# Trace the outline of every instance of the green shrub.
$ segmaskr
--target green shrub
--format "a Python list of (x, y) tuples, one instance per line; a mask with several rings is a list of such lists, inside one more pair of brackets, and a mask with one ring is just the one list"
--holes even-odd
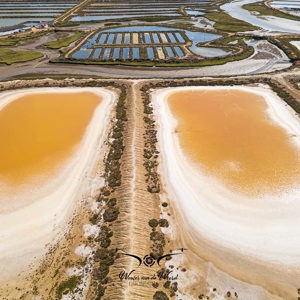
[(90, 218), (89, 220), (94, 226), (97, 222), (98, 218), (98, 214), (95, 214), (91, 217)]
[(160, 219), (159, 222), (159, 226), (162, 227), (169, 227), (169, 222), (165, 219)]
[(154, 228), (158, 226), (159, 222), (155, 219), (151, 219), (148, 223), (150, 227)]
[(206, 14), (204, 16), (210, 20), (215, 22), (214, 27), (219, 30), (222, 30), (231, 32), (235, 32), (250, 31), (259, 29), (258, 27), (254, 26), (247, 22), (233, 18), (230, 15), (223, 11), (219, 12), (210, 12)]
[(108, 248), (110, 246), (111, 242), (111, 240), (109, 238), (105, 237), (106, 238), (102, 238), (100, 242), (101, 247), (104, 248)]
[(155, 292), (155, 293), (153, 297), (154, 300), (169, 300), (169, 297), (162, 291), (159, 291)]
[(103, 217), (105, 222), (111, 222), (115, 221), (118, 217), (119, 212), (119, 208), (115, 207), (110, 207), (104, 212)]
[(117, 201), (117, 199), (116, 198), (112, 198), (108, 200), (107, 205), (110, 207), (114, 207), (116, 205)]
[(104, 295), (105, 291), (105, 287), (102, 286), (104, 285), (99, 284), (97, 288), (97, 293), (96, 300), (101, 300)]
[(73, 291), (79, 283), (80, 281), (80, 277), (76, 276), (73, 276), (68, 279), (59, 284), (59, 285), (56, 292), (57, 292), (58, 299), (61, 299), (63, 294), (67, 294), (69, 291)]

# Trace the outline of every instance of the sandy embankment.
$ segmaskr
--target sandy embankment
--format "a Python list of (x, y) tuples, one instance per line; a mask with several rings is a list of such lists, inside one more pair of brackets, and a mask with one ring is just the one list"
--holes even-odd
[(294, 46), (299, 50), (300, 50), (300, 41), (291, 41), (290, 43)]
[(17, 98), (29, 93), (60, 93), (89, 91), (98, 94), (102, 97), (102, 101), (97, 107), (81, 141), (75, 152), (60, 168), (53, 178), (48, 182), (43, 182), (39, 187), (35, 187), (19, 194), (20, 204), (12, 200), (13, 206), (9, 207), (10, 196), (0, 191), (1, 199), (7, 199), (7, 204), (0, 208), (0, 282), (6, 281), (27, 268), (29, 264), (42, 257), (48, 249), (45, 245), (50, 245), (59, 239), (67, 227), (67, 222), (86, 194), (90, 195), (95, 188), (93, 178), (93, 172), (101, 155), (100, 150), (106, 135), (106, 130), (115, 96), (113, 92), (99, 88), (40, 88), (35, 89), (12, 91), (1, 94), (0, 109)]
[[(247, 87), (183, 87), (158, 90), (153, 95), (153, 103), (159, 123), (159, 138), (162, 155), (161, 173), (169, 198), (174, 202), (177, 224), (183, 224), (179, 230), (181, 234), (181, 239), (189, 244), (183, 245), (206, 260), (211, 262), (220, 269), (236, 278), (261, 286), (281, 295), (288, 299), (296, 295), (300, 280), (300, 217), (300, 187), (288, 191), (283, 194), (254, 199), (231, 192), (214, 178), (208, 178), (184, 155), (175, 132), (177, 121), (172, 115), (167, 103), (167, 96), (172, 92), (187, 89), (238, 89), (263, 95), (268, 106), (267, 111), (270, 119), (287, 131), (293, 143), (300, 149), (300, 122), (294, 111), (270, 90), (262, 87), (251, 88)], [(241, 299), (268, 299), (264, 293), (254, 296), (249, 288)]]

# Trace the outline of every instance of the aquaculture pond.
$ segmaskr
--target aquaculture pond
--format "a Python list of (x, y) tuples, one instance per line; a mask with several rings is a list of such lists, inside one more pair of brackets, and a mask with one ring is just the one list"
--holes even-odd
[(296, 1), (298, 0), (294, 1), (271, 1), (270, 4), (272, 7), (277, 8), (283, 9), (286, 10), (292, 10), (290, 11), (296, 10), (300, 10), (300, 1)]
[(200, 16), (206, 14), (202, 11), (201, 11), (189, 8), (185, 8), (185, 12), (190, 16)]
[(113, 59), (119, 59), (120, 57), (120, 48), (114, 48)]
[(33, 16), (35, 17), (25, 18), (4, 18), (0, 19), (0, 28), (8, 27), (13, 26), (24, 23), (24, 22), (31, 21), (36, 21), (38, 22), (43, 21), (48, 22), (53, 20), (53, 18), (43, 17), (37, 17)]
[(123, 58), (124, 60), (129, 59), (130, 49), (131, 48), (123, 48)]
[[(140, 59), (141, 50), (138, 48), (148, 46), (147, 53), (148, 59), (154, 59), (153, 55), (159, 59), (179, 57), (185, 56), (185, 52), (183, 48), (179, 46), (188, 44), (186, 43), (191, 41), (191, 46), (186, 47), (192, 54), (204, 56), (205, 48), (199, 48), (196, 44), (203, 42), (210, 41), (219, 38), (220, 35), (203, 32), (195, 32), (187, 30), (169, 27), (157, 26), (129, 26), (125, 27), (117, 27), (103, 30), (94, 34), (81, 48), (81, 50), (88, 49), (92, 49), (97, 46), (106, 47), (108, 46), (113, 48), (123, 46), (122, 56), (120, 55), (120, 51), (115, 53), (111, 58), (116, 59)], [(217, 48), (212, 48), (207, 57), (219, 55), (226, 55), (226, 52)], [(137, 49), (133, 51), (129, 51), (133, 47)], [(151, 49), (152, 47), (153, 54), (151, 53)], [(108, 59), (106, 55), (104, 59)]]
[(216, 57), (223, 56), (227, 55), (231, 53), (230, 51), (225, 51), (221, 49), (217, 48), (209, 47), (196, 47), (198, 48), (194, 50), (195, 54), (205, 57)]
[(105, 48), (104, 53), (102, 57), (103, 60), (108, 60), (110, 55), (111, 49), (112, 48)]
[[(87, 22), (100, 21), (114, 19), (134, 18), (138, 17), (153, 16), (152, 14), (135, 15), (131, 15), (125, 14), (123, 15), (98, 15), (80, 16), (72, 17), (71, 20), (73, 22)], [(176, 13), (172, 14), (162, 14), (165, 16), (181, 16), (180, 14)]]
[(66, 4), (65, 2), (61, 1), (55, 1), (51, 2), (44, 0), (39, 0), (38, 2), (34, 1), (14, 2), (6, 3), (8, 2), (0, 2), (0, 27), (6, 27), (13, 26), (24, 23), (30, 21), (38, 22), (43, 21), (52, 21), (56, 17), (63, 13), (67, 10), (71, 8), (78, 3), (78, 0), (70, 1)]
[(93, 54), (92, 59), (95, 60), (99, 59), (100, 57), (101, 51), (102, 53), (102, 48), (96, 48)]
[(168, 56), (172, 58), (173, 56), (174, 58), (174, 55), (173, 51), (171, 47), (165, 47), (165, 49), (167, 53)]
[(183, 51), (180, 47), (176, 46), (177, 47), (174, 47), (175, 52), (177, 56), (181, 57), (184, 56), (184, 52)]
[(164, 17), (178, 18), (183, 17), (182, 7), (186, 7), (186, 14), (197, 17), (206, 11), (208, 6), (213, 0), (205, 1), (194, 1), (190, 0), (174, 1), (127, 1), (128, 2), (98, 0), (96, 1), (88, 1), (83, 10), (75, 12), (71, 20), (75, 22), (99, 22), (107, 20), (123, 19), (128, 18), (134, 19), (146, 17), (155, 17), (159, 16)]
[(83, 50), (76, 51), (76, 52), (72, 54), (72, 57), (76, 59), (88, 59), (91, 53), (92, 53), (92, 49), (81, 49)]
[(135, 59), (139, 59), (140, 57), (140, 52), (139, 48), (132, 48), (132, 58)]
[(152, 47), (148, 47), (147, 50), (147, 55), (150, 60), (154, 60), (155, 57), (153, 48)]

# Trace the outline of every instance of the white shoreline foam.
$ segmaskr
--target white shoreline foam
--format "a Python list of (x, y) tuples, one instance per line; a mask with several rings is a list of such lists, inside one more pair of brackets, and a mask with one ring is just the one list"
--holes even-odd
[(100, 149), (105, 137), (105, 132), (115, 95), (114, 93), (108, 90), (100, 88), (36, 88), (10, 92), (1, 94), (0, 109), (9, 103), (22, 95), (34, 93), (61, 93), (89, 91), (97, 94), (102, 97), (102, 102), (98, 105), (76, 152), (64, 167), (64, 171), (47, 186), (41, 188), (37, 195), (34, 195), (38, 200), (28, 203), (20, 208), (5, 213), (0, 211), (0, 281), (5, 281), (16, 275), (16, 273), (24, 269), (31, 263), (42, 257), (46, 250), (46, 245), (55, 242), (66, 228), (68, 220), (80, 203), (85, 193), (90, 192), (90, 183), (88, 177), (92, 175), (98, 160), (101, 156)]
[(294, 139), (299, 147), (300, 123), (293, 110), (269, 89), (260, 87), (190, 87), (168, 88), (155, 91), (152, 96), (154, 109), (160, 125), (159, 130), (159, 140), (162, 157), (162, 162), (160, 171), (163, 175), (169, 197), (173, 200), (177, 210), (181, 215), (187, 232), (193, 232), (192, 236), (196, 244), (203, 238), (225, 248), (234, 250), (242, 255), (251, 257), (261, 261), (292, 266), (296, 267), (300, 265), (300, 217), (300, 190), (288, 191), (286, 195), (264, 197), (263, 199), (251, 199), (232, 193), (221, 185), (217, 180), (207, 177), (194, 167), (181, 150), (177, 136), (174, 132), (177, 123), (170, 111), (166, 100), (168, 95), (174, 91), (189, 90), (237, 89), (256, 93), (265, 97), (268, 108), (268, 112), (273, 121), (283, 127), (291, 134), (298, 135)]

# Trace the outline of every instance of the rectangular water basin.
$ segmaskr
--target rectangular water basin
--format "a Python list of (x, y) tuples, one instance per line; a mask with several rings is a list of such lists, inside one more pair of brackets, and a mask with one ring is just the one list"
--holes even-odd
[(168, 57), (173, 58), (175, 56), (173, 51), (172, 48), (173, 47), (165, 47), (165, 49), (167, 53)]
[(150, 44), (151, 42), (150, 34), (148, 33), (144, 33), (144, 37), (145, 43)]
[(160, 33), (160, 38), (163, 43), (168, 43), (168, 40), (165, 34), (166, 33)]
[(114, 48), (113, 57), (113, 59), (119, 59), (120, 57), (120, 48)]
[(147, 55), (150, 60), (154, 60), (155, 57), (154, 52), (152, 47), (147, 47)]
[(121, 44), (122, 42), (123, 34), (122, 33), (118, 33), (116, 38), (116, 42), (114, 43), (118, 44)]
[(107, 41), (107, 44), (112, 44), (114, 40), (115, 35), (116, 34), (113, 33), (109, 34)]
[(165, 59), (165, 55), (163, 51), (163, 48), (161, 47), (156, 47), (156, 49), (157, 55), (159, 59)]
[(130, 35), (130, 33), (125, 33), (125, 40), (124, 44), (128, 44), (126, 45), (130, 44), (131, 40)]
[(176, 32), (175, 35), (178, 41), (178, 42), (183, 43), (185, 42), (184, 38), (182, 36), (179, 32)]
[(154, 43), (159, 44), (160, 42), (159, 37), (158, 39), (158, 34), (156, 33), (152, 33), (152, 36)]
[(131, 48), (123, 48), (123, 59), (127, 60), (128, 58), (129, 60), (130, 49)]
[(103, 61), (104, 60), (108, 60), (110, 55), (111, 49), (112, 48), (105, 48), (104, 52), (102, 56)]
[(87, 59), (90, 55), (92, 51), (92, 49), (83, 49), (81, 50), (76, 51), (73, 55), (72, 53), (72, 56), (73, 58), (78, 59)]
[(173, 49), (177, 56), (182, 57), (184, 56), (184, 52), (183, 51), (179, 46), (175, 46), (174, 48), (173, 46)]
[(92, 54), (92, 59), (95, 60), (99, 60), (101, 52), (102, 52), (102, 48), (96, 48), (94, 51), (93, 56)]
[(140, 49), (138, 48), (132, 48), (132, 59), (139, 59), (140, 57)]
[(106, 33), (102, 33), (99, 39), (99, 43), (98, 41), (99, 44), (104, 44), (105, 40), (106, 42), (107, 34)]
[(177, 43), (177, 41), (173, 33), (169, 32), (168, 34), (167, 32), (168, 37), (172, 44), (173, 43)]

